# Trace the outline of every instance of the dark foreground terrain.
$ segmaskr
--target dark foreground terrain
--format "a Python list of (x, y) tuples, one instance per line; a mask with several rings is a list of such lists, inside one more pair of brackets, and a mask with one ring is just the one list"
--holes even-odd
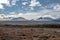
[[(22, 26), (20, 25), (0, 25), (0, 40), (60, 40), (60, 27), (59, 29), (60, 25), (29, 25), (31, 26), (27, 25)], [(43, 28), (43, 26), (44, 26), (44, 27)], [(49, 26), (49, 27), (48, 28), (48, 26)], [(54, 29), (54, 27), (55, 27), (55, 28)], [(56, 28), (57, 27), (59, 28)]]

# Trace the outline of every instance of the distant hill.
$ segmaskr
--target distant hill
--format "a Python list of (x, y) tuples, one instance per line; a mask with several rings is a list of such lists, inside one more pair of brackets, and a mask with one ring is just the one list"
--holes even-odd
[(30, 22), (34, 21), (38, 21), (42, 22), (40, 21), (45, 22), (60, 22), (60, 18), (54, 19), (50, 17), (42, 17), (38, 18), (35, 20), (33, 19), (29, 20), (22, 17), (12, 18), (14, 17), (6, 17), (8, 18), (4, 18), (1, 20), (0, 18), (0, 21), (30, 21)]
[(25, 21), (28, 20), (22, 17), (16, 17), (18, 18), (13, 18), (9, 21)]
[(49, 17), (41, 17), (35, 20), (40, 21), (52, 21), (55, 20)]
[(60, 22), (60, 18), (58, 18), (53, 21)]

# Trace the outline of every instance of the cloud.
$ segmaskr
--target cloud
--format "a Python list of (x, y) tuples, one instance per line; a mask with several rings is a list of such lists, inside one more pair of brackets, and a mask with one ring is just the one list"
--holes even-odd
[[(28, 5), (32, 7), (37, 6), (41, 6), (41, 3), (39, 1), (35, 0), (31, 0), (30, 5)], [(26, 0), (22, 0), (22, 4), (24, 5), (28, 4), (28, 1)]]
[(52, 3), (54, 4), (50, 4), (46, 6), (43, 7), (46, 9), (48, 9), (46, 8), (51, 9), (56, 11), (60, 11), (60, 4), (58, 4)]
[(10, 12), (12, 13), (3, 17), (7, 18), (11, 17), (12, 18), (22, 17), (25, 18), (29, 20), (39, 18), (41, 16), (36, 13), (24, 13), (26, 14), (22, 13), (17, 14), (13, 12)]
[(28, 4), (28, 2), (24, 2), (21, 4), (26, 5)]
[(4, 17), (8, 17), (6, 18), (10, 17), (13, 18), (19, 17), (18, 14), (17, 14), (14, 12), (10, 12), (9, 14)]
[(16, 5), (16, 2), (20, 0), (12, 0), (10, 5), (10, 0), (0, 0), (0, 9), (4, 9), (3, 3), (4, 4), (7, 6), (11, 7), (12, 5)]
[(18, 17), (23, 17), (29, 20), (31, 19), (35, 19), (41, 17), (36, 13), (27, 13), (23, 14), (22, 13), (18, 14), (20, 16)]
[(60, 11), (52, 11), (47, 14), (51, 15), (56, 18), (60, 18)]
[(56, 18), (60, 18), (60, 11), (51, 10), (45, 9), (43, 10), (42, 10), (38, 12), (32, 12), (28, 13), (30, 12), (24, 13), (20, 13), (18, 14), (14, 12), (10, 12), (8, 15), (0, 14), (0, 21), (2, 19), (6, 19), (4, 20), (9, 19), (9, 17), (14, 18), (21, 17), (25, 18), (29, 20), (34, 19), (36, 19), (40, 17), (50, 17), (56, 19)]
[(12, 12), (8, 15), (6, 15), (2, 14), (4, 15), (0, 14), (1, 15), (0, 18), (4, 20), (5, 19), (6, 20), (10, 18), (14, 18), (21, 17), (25, 18), (29, 20), (39, 18), (41, 16), (36, 13), (24, 13), (26, 14), (22, 13), (17, 14), (14, 12)]
[(29, 5), (31, 8), (31, 10), (34, 10), (34, 7), (37, 6), (42, 6), (40, 2), (36, 0), (31, 0), (30, 5)]
[(0, 4), (0, 9), (5, 9), (2, 7), (4, 6)]
[(57, 11), (60, 11), (60, 5), (58, 4), (54, 6), (53, 9)]
[(31, 0), (31, 2), (29, 6), (41, 6), (40, 2), (36, 0)]
[(11, 4), (12, 2), (12, 5), (16, 5), (16, 2), (20, 0), (12, 0)]
[(9, 0), (0, 0), (0, 9), (4, 9), (3, 6), (3, 4), (6, 4), (8, 7), (10, 5)]
[(9, 1), (7, 0), (0, 0), (0, 4), (4, 4), (9, 5)]
[[(14, 12), (10, 12), (8, 15), (0, 14), (0, 21), (2, 18), (2, 20), (6, 19), (5, 20), (9, 18), (10, 17), (14, 18), (18, 17), (22, 17), (28, 19), (28, 20), (32, 19), (36, 19), (40, 17), (50, 17), (56, 19), (56, 18), (60, 18), (60, 5), (58, 3), (57, 5), (53, 5), (52, 8), (54, 8), (50, 10), (48, 9), (47, 9), (43, 8), (45, 9), (38, 11), (40, 12), (32, 12), (22, 13), (18, 13), (18, 14)], [(33, 9), (33, 8), (32, 7), (32, 9)]]
[(2, 14), (0, 14), (0, 21), (9, 20), (11, 20), (7, 18), (6, 15)]
[(9, 17), (14, 18), (21, 17), (25, 18), (29, 20), (34, 19), (36, 19), (40, 17), (50, 17), (55, 19), (60, 17), (60, 13), (59, 15), (60, 12), (55, 11), (51, 10), (50, 10), (44, 9), (46, 10), (43, 10), (39, 12), (34, 12), (28, 13), (30, 12), (26, 13), (21, 13), (17, 14), (14, 12), (10, 12), (10, 14), (8, 15), (2, 15), (0, 14), (1, 15), (0, 18), (3, 19), (9, 19)]
[(49, 17), (53, 19), (57, 19), (51, 15), (45, 15), (41, 17)]

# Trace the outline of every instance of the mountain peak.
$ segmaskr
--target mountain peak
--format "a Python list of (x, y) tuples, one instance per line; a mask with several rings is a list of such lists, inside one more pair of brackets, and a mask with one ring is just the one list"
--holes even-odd
[(53, 19), (49, 17), (41, 17), (35, 20), (39, 21), (52, 21)]
[(22, 17), (18, 17), (16, 18), (12, 18), (12, 21), (25, 21), (28, 20)]

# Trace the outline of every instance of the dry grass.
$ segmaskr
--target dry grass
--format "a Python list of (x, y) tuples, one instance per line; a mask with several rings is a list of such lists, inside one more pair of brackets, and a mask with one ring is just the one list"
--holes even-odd
[(16, 28), (18, 29), (14, 28), (8, 28), (0, 27), (0, 40), (60, 40), (60, 29), (56, 28)]
[[(0, 26), (0, 40), (60, 40), (60, 28), (48, 28), (48, 27), (46, 28), (45, 27), (38, 27), (42, 25), (36, 25), (36, 26), (34, 25), (34, 26), (31, 25), (29, 26), (29, 25), (25, 25), (25, 27), (24, 26), (22, 27), (20, 25), (18, 25), (18, 28), (17, 25), (16, 26), (14, 25), (13, 26), (5, 25), (5, 26), (4, 25)], [(52, 25), (51, 27), (53, 27)], [(55, 27), (57, 27), (55, 26)], [(35, 26), (35, 27), (34, 26)]]

